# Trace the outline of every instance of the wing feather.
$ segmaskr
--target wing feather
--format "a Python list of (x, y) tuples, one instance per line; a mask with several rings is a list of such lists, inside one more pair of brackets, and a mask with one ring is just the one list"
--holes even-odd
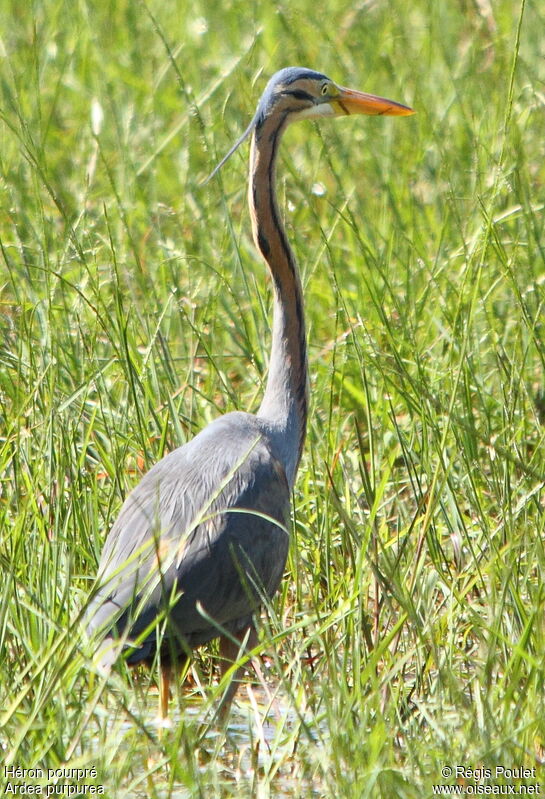
[[(253, 417), (246, 414), (229, 414), (211, 425), (187, 444), (166, 456), (150, 470), (127, 498), (104, 546), (99, 569), (99, 586), (87, 613), (89, 632), (101, 629), (114, 638), (128, 631), (131, 638), (138, 636), (164, 611), (168, 615), (167, 635), (189, 648), (219, 635), (219, 626), (235, 629), (247, 623), (263, 596), (273, 596), (282, 576), (288, 549), (289, 489), (283, 467), (273, 455), (266, 439)], [(151, 631), (140, 649), (132, 655), (133, 660), (149, 658), (155, 649), (155, 631)]]

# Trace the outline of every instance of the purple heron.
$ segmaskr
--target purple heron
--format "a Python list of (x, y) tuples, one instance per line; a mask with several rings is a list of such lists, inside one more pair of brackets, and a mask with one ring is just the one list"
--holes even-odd
[[(409, 107), (381, 97), (343, 88), (319, 72), (291, 66), (276, 73), (266, 87), (250, 125), (213, 172), (218, 170), (246, 137), (251, 136), (248, 197), (255, 243), (270, 270), (274, 295), (271, 355), (265, 391), (258, 413), (231, 412), (215, 420), (191, 440), (156, 463), (127, 498), (107, 538), (100, 561), (97, 586), (85, 616), (89, 633), (100, 635), (102, 663), (112, 663), (122, 650), (128, 663), (149, 662), (159, 658), (161, 711), (166, 716), (171, 667), (189, 657), (191, 650), (219, 636), (222, 668), (224, 672), (257, 642), (253, 618), (260, 605), (275, 594), (283, 575), (289, 544), (290, 499), (304, 443), (307, 418), (307, 358), (302, 290), (296, 263), (284, 229), (275, 194), (275, 169), (280, 141), (285, 128), (296, 120), (357, 114), (402, 116), (413, 113)], [(228, 708), (240, 677), (240, 665), (221, 702)]]

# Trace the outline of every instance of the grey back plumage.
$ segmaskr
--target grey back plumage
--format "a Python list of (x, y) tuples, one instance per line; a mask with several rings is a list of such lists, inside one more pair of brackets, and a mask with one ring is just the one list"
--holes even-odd
[[(164, 612), (167, 620), (161, 644), (166, 655), (183, 652), (218, 636), (222, 628), (235, 632), (247, 626), (262, 598), (274, 595), (282, 576), (288, 549), (289, 489), (284, 470), (276, 456), (265, 423), (247, 413), (230, 413), (212, 423), (188, 443), (163, 458), (144, 477), (127, 498), (105, 544), (99, 568), (97, 590), (87, 612), (89, 633), (100, 630), (117, 638), (128, 632), (133, 641)], [(154, 627), (128, 658), (129, 662), (151, 659), (156, 649), (157, 631)]]

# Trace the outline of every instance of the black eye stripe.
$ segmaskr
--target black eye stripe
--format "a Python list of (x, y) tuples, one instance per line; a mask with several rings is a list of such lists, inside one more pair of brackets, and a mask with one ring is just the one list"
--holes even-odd
[(297, 99), (302, 100), (307, 100), (313, 102), (313, 99), (312, 95), (305, 91), (300, 89), (294, 89), (292, 90), (286, 90), (282, 93), (284, 94), (292, 96)]

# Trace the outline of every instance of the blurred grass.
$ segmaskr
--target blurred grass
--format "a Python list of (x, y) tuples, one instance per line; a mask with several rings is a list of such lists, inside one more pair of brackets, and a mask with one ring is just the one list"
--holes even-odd
[[(25, 8), (6, 0), (0, 11), (0, 255), (0, 565), (2, 576), (0, 615), (0, 736), (6, 762), (21, 767), (94, 766), (108, 796), (431, 796), (443, 765), (540, 767), (545, 745), (544, 670), (544, 350), (545, 15), (539, 2), (326, 2), (195, 4), (37, 0)], [(282, 152), (278, 194), (305, 283), (312, 376), (312, 408), (308, 442), (294, 497), (293, 545), (281, 594), (263, 621), (263, 644), (280, 697), (281, 717), (268, 728), (255, 708), (229, 729), (226, 740), (201, 727), (208, 701), (196, 687), (177, 694), (180, 722), (159, 741), (153, 724), (155, 676), (124, 674), (105, 683), (92, 674), (78, 643), (77, 617), (89, 590), (104, 537), (124, 497), (144, 469), (226, 409), (256, 409), (266, 374), (271, 303), (265, 273), (251, 243), (245, 200), (246, 150), (234, 158), (211, 185), (201, 182), (247, 123), (266, 77), (288, 63), (315, 67), (341, 82), (410, 103), (419, 113), (408, 120), (359, 119), (290, 128)], [(207, 653), (197, 660), (195, 676), (213, 697)]]

